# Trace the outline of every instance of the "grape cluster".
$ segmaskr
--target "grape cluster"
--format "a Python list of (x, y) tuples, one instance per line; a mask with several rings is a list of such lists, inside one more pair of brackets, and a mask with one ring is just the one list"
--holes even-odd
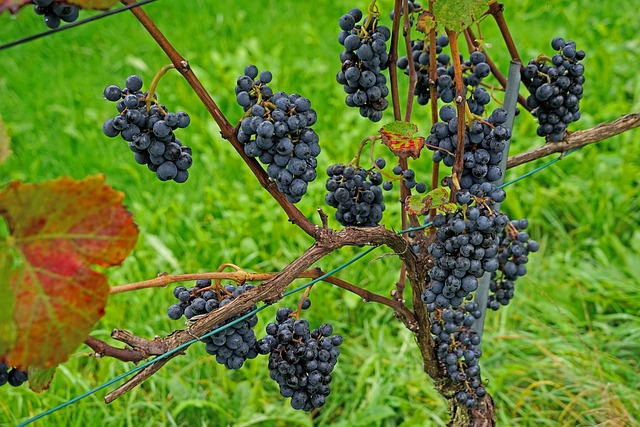
[[(475, 51), (470, 54), (469, 59), (462, 61), (463, 83), (468, 94), (467, 103), (472, 114), (482, 115), (485, 110), (485, 105), (489, 103), (491, 99), (490, 95), (480, 84), (491, 72), (490, 67), (486, 62), (486, 55), (479, 51)], [(442, 52), (444, 47), (449, 46), (449, 41), (446, 35), (436, 37), (436, 72), (437, 76), (436, 85), (437, 95), (439, 99), (446, 103), (453, 102), (455, 96), (454, 67), (448, 54)], [(426, 38), (412, 41), (412, 57), (417, 77), (415, 92), (418, 104), (425, 105), (430, 101), (430, 45)], [(400, 57), (395, 64), (409, 76), (409, 62), (408, 57)]]
[(308, 321), (303, 318), (296, 320), (292, 317), (292, 310), (288, 308), (281, 308), (277, 310), (275, 323), (269, 323), (266, 328), (267, 335), (256, 343), (256, 348), (260, 354), (269, 354), (268, 366), (270, 371), (270, 377), (278, 383), (281, 395), (285, 397), (291, 397), (291, 405), (294, 409), (308, 411), (322, 407), (331, 391), (330, 384), (332, 379), (331, 374), (340, 353), (339, 347), (343, 341), (342, 335), (333, 335), (333, 327), (329, 324), (323, 324), (317, 329), (311, 331)]
[(421, 296), (429, 312), (461, 305), (466, 297), (478, 288), (478, 280), (486, 272), (493, 273), (499, 268), (498, 253), (499, 240), (498, 235), (510, 222), (505, 214), (495, 212), (483, 203), (476, 205), (471, 205), (454, 213), (436, 215), (433, 220), (433, 224), (436, 229), (436, 240), (428, 246), (428, 251), (434, 260), (434, 265), (430, 270), (426, 289)]
[(368, 171), (363, 168), (340, 164), (336, 164), (328, 167), (326, 172), (328, 176), (326, 183), (327, 194), (324, 199), (328, 205), (337, 209), (335, 217), (342, 226), (375, 226), (382, 220), (382, 213), (385, 209), (382, 190), (379, 186), (383, 179), (381, 174), (378, 170)]
[(465, 390), (456, 393), (456, 400), (461, 404), (471, 408), (476, 406), (479, 399), (486, 395), (486, 389), (481, 385), (479, 361), (482, 354), (480, 346), (481, 338), (472, 327), (475, 320), (482, 316), (477, 303), (468, 301), (464, 306), (456, 309), (444, 309), (432, 314), (431, 332), (434, 338), (438, 358), (443, 362), (450, 377), (453, 381), (465, 383)]
[(190, 116), (184, 112), (170, 113), (163, 104), (158, 104), (154, 97), (151, 107), (147, 110), (146, 100), (149, 94), (141, 91), (143, 83), (141, 78), (135, 74), (126, 78), (125, 89), (115, 85), (108, 85), (104, 91), (104, 96), (108, 101), (117, 102), (116, 107), (119, 114), (105, 122), (102, 129), (105, 135), (112, 138), (119, 135), (129, 143), (129, 148), (134, 154), (134, 159), (138, 164), (145, 165), (162, 181), (173, 180), (179, 183), (185, 182), (189, 175), (188, 170), (192, 164), (192, 149), (177, 139), (173, 131), (179, 128), (186, 128), (190, 122)]
[(21, 385), (28, 380), (28, 376), (27, 371), (19, 370), (15, 368), (10, 368), (5, 362), (0, 362), (0, 386), (8, 383), (12, 386), (17, 387)]
[(360, 114), (374, 122), (382, 120), (382, 113), (388, 106), (387, 96), (389, 92), (386, 77), (380, 72), (388, 67), (388, 55), (386, 42), (390, 39), (391, 33), (389, 28), (378, 24), (377, 16), (370, 15), (365, 18), (362, 25), (358, 24), (363, 16), (361, 9), (353, 9), (340, 17), (339, 24), (341, 31), (338, 37), (339, 43), (345, 47), (340, 56), (342, 66), (336, 77), (338, 83), (342, 84), (346, 94), (345, 103), (350, 107), (358, 107)]
[(258, 69), (252, 64), (245, 68), (244, 75), (238, 78), (235, 90), (238, 104), (244, 108), (245, 116), (241, 121), (237, 136), (239, 142), (243, 144), (245, 153), (250, 157), (258, 158), (263, 164), (267, 165), (267, 173), (276, 183), (278, 188), (291, 203), (299, 202), (307, 190), (308, 183), (316, 179), (317, 156), (321, 152), (317, 133), (311, 127), (317, 121), (317, 114), (312, 108), (309, 99), (298, 94), (288, 94), (284, 92), (274, 92), (268, 85), (272, 79), (272, 74), (265, 70), (258, 75)]
[(532, 59), (524, 69), (523, 73), (524, 83), (531, 94), (527, 99), (527, 105), (538, 119), (537, 135), (547, 137), (549, 141), (556, 142), (562, 141), (564, 133), (570, 123), (578, 120), (581, 115), (579, 107), (580, 100), (583, 96), (584, 72), (584, 67), (580, 62), (585, 56), (585, 51), (576, 49), (575, 41), (566, 41), (560, 37), (555, 37), (550, 44), (557, 53), (550, 59), (551, 65), (547, 64), (545, 59)]
[(528, 221), (524, 219), (511, 221), (511, 226), (508, 226), (499, 236), (500, 241), (498, 257), (499, 269), (491, 274), (490, 291), (487, 307), (497, 311), (501, 305), (507, 305), (514, 296), (514, 285), (516, 280), (526, 274), (526, 265), (529, 253), (537, 252), (540, 247), (538, 242), (531, 239), (528, 233), (523, 231), (528, 227)]
[[(201, 339), (205, 344), (205, 348), (207, 353), (216, 357), (216, 362), (223, 365), (229, 369), (240, 369), (246, 360), (255, 358), (258, 354), (255, 348), (256, 338), (253, 328), (259, 321), (255, 313), (253, 316), (238, 322), (210, 336)], [(184, 315), (186, 319), (193, 319), (197, 316), (209, 313), (224, 306), (243, 293), (253, 288), (251, 284), (236, 286), (229, 284), (220, 289), (211, 286), (211, 280), (197, 280), (195, 286), (189, 289), (183, 286), (176, 287), (173, 294), (180, 302), (168, 307), (168, 317), (175, 321)], [(234, 322), (242, 314), (224, 322), (215, 328)], [(256, 310), (255, 304), (250, 311)]]
[[(457, 194), (459, 204), (467, 204), (470, 196), (483, 197), (490, 197), (492, 202), (501, 203), (506, 197), (505, 191), (496, 187), (495, 182), (502, 178), (502, 171), (499, 165), (503, 158), (503, 151), (507, 142), (511, 136), (511, 130), (504, 125), (507, 118), (507, 111), (502, 108), (495, 108), (486, 121), (474, 120), (471, 125), (465, 128), (464, 166), (460, 181), (461, 190)], [(426, 141), (429, 148), (436, 151), (433, 155), (433, 160), (437, 162), (441, 161), (448, 166), (453, 166), (455, 159), (458, 137), (457, 133), (458, 125), (458, 120), (455, 109), (449, 105), (445, 105), (440, 110), (441, 121), (434, 124)]]
[(61, 21), (69, 22), (73, 22), (77, 20), (79, 16), (79, 8), (75, 5), (63, 3), (58, 3), (53, 0), (33, 0), (35, 13), (43, 16), (44, 21), (47, 26), (52, 29), (57, 29), (60, 25)]

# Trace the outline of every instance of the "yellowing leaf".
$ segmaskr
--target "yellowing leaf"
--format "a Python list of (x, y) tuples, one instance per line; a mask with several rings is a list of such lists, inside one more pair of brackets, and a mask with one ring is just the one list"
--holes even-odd
[(428, 213), (430, 209), (436, 209), (442, 212), (453, 212), (457, 210), (456, 203), (449, 203), (449, 190), (445, 187), (439, 187), (427, 193), (424, 197), (417, 195), (413, 195), (408, 198), (405, 205), (408, 213), (415, 215), (424, 215)]
[(428, 208), (425, 207), (424, 198), (419, 195), (412, 195), (406, 199), (406, 203), (405, 204), (408, 215), (423, 215), (428, 212)]
[(33, 391), (38, 393), (49, 389), (51, 383), (55, 372), (55, 368), (39, 369), (41, 368), (28, 368), (28, 376), (29, 388)]
[(124, 195), (105, 185), (103, 176), (94, 176), (81, 181), (63, 178), (36, 184), (11, 183), (8, 188), (0, 192), (0, 214), (7, 222), (10, 234), (6, 242), (17, 255), (10, 276), (11, 289), (15, 295), (14, 320), (18, 334), (6, 357), (8, 364), (21, 368), (30, 367), (48, 368), (63, 362), (86, 337), (103, 314), (109, 291), (105, 275), (91, 270), (91, 264), (106, 267), (120, 264), (135, 246), (138, 232), (131, 215), (122, 205)]
[(421, 32), (425, 34), (429, 34), (431, 30), (436, 27), (436, 22), (434, 18), (432, 13), (425, 11), (419, 15), (418, 20), (416, 24), (416, 29)]
[(388, 146), (395, 155), (403, 158), (410, 157), (416, 159), (420, 156), (420, 152), (425, 143), (425, 138), (413, 135), (418, 131), (418, 127), (414, 124), (400, 121), (396, 121), (387, 124), (378, 131), (382, 136), (382, 143)]
[(438, 24), (457, 32), (462, 31), (476, 20), (480, 18), (483, 13), (487, 10), (490, 0), (436, 0), (433, 6), (433, 12)]

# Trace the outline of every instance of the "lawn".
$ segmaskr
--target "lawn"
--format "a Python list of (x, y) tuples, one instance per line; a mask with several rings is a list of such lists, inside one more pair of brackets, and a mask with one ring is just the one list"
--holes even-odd
[[(141, 74), (147, 87), (156, 71), (170, 62), (128, 11), (0, 52), (0, 114), (11, 135), (13, 154), (0, 168), (0, 186), (12, 180), (39, 182), (64, 175), (79, 179), (102, 173), (110, 185), (124, 193), (141, 232), (137, 247), (121, 267), (108, 270), (110, 284), (115, 285), (152, 278), (160, 272), (183, 273), (215, 270), (221, 263), (234, 263), (250, 271), (268, 272), (280, 270), (313, 243), (309, 237), (286, 222), (286, 215), (261, 187), (226, 141), (189, 86), (173, 71), (163, 78), (157, 92), (164, 104), (191, 114), (192, 124), (180, 133), (182, 141), (193, 148), (194, 164), (186, 184), (160, 183), (147, 169), (136, 164), (123, 141), (104, 137), (101, 123), (115, 114), (115, 107), (101, 96), (106, 84), (123, 84), (128, 74)], [(542, 250), (532, 257), (513, 303), (496, 313), (489, 312), (483, 343), (482, 373), (496, 402), (499, 426), (632, 426), (640, 424), (640, 148), (637, 130), (585, 148), (533, 176), (510, 186), (503, 208), (512, 218), (529, 218), (531, 236), (541, 242)], [(321, 283), (311, 293), (313, 305), (306, 315), (313, 326), (329, 320), (345, 339), (326, 406), (315, 418), (293, 410), (269, 378), (264, 356), (248, 362), (241, 371), (228, 372), (196, 344), (145, 383), (109, 406), (101, 399), (112, 386), (36, 422), (36, 426), (87, 426), (98, 420), (105, 426), (445, 426), (448, 410), (423, 370), (413, 338), (387, 309)], [(339, 66), (338, 17), (352, 7), (366, 8), (367, 2), (348, 4), (335, 0), (319, 0), (303, 7), (295, 1), (159, 1), (144, 8), (190, 64), (232, 124), (242, 115), (232, 88), (245, 66), (252, 63), (273, 73), (275, 89), (309, 96), (320, 118), (314, 127), (320, 137), (319, 172), (335, 162), (349, 162), (363, 137), (376, 134), (379, 125), (362, 119), (343, 104), (344, 94), (334, 78)], [(558, 35), (574, 41), (587, 52), (582, 119), (569, 129), (584, 129), (640, 109), (639, 23), (628, 15), (640, 7), (638, 0), (613, 8), (609, 2), (560, 0), (553, 2), (522, 0), (507, 3), (505, 14), (522, 57), (531, 58), (550, 49), (549, 40)], [(0, 425), (13, 426), (132, 369), (131, 363), (87, 357), (91, 351), (83, 345), (57, 372), (50, 390), (38, 396), (26, 388), (0, 387)], [(93, 335), (107, 341), (112, 328), (119, 327), (145, 337), (162, 336), (185, 325), (167, 319), (166, 309), (172, 302), (171, 288), (113, 295)], [(396, 257), (379, 257), (389, 251), (381, 247), (337, 276), (386, 296), (397, 280), (399, 263)], [(0, 15), (0, 44), (46, 29), (40, 18), (26, 8), (17, 18)], [(535, 121), (524, 112), (515, 121), (513, 153), (544, 143), (535, 133)], [(481, 26), (492, 59), (506, 72), (508, 57), (495, 23), (487, 18)], [(312, 220), (319, 223), (316, 208), (324, 206), (323, 172), (298, 207)], [(326, 271), (347, 261), (364, 249), (345, 248), (318, 263)], [(426, 155), (412, 165), (421, 179), (430, 180), (431, 163)], [(399, 211), (391, 199), (383, 223), (399, 230)], [(415, 107), (415, 121), (423, 132), (429, 131), (429, 109)], [(509, 170), (507, 179), (515, 178), (545, 162), (541, 160)], [(274, 306), (260, 313), (259, 336), (275, 314)], [(292, 295), (276, 306), (295, 305), (298, 297)], [(392, 0), (377, 2), (383, 10), (390, 10)], [(382, 148), (376, 154), (392, 159)]]

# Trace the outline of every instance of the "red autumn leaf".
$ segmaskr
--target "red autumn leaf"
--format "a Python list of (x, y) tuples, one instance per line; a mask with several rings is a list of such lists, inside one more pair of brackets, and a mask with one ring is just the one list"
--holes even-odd
[(387, 124), (378, 131), (382, 137), (382, 143), (388, 146), (395, 155), (404, 158), (411, 157), (416, 159), (420, 156), (420, 152), (425, 144), (425, 138), (420, 136), (413, 135), (418, 131), (418, 127), (414, 124), (406, 122), (396, 121)]
[(13, 306), (13, 319), (18, 334), (5, 357), (12, 366), (48, 368), (63, 362), (85, 339), (97, 321), (102, 317), (109, 292), (106, 276), (91, 269), (91, 264), (106, 267), (120, 264), (135, 246), (138, 232), (131, 215), (122, 205), (124, 194), (104, 184), (104, 176), (94, 176), (81, 181), (75, 181), (66, 177), (38, 184), (11, 183), (8, 188), (0, 192), (0, 214), (7, 222), (10, 234), (6, 242), (14, 255), (9, 282), (15, 298)]
[(0, 0), (0, 14), (6, 11), (8, 11), (13, 14), (17, 13), (19, 9), (32, 2), (29, 0)]

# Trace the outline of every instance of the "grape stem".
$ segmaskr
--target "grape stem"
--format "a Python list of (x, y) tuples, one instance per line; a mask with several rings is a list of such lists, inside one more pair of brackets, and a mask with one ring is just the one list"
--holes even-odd
[[(432, 118), (432, 125), (438, 122), (439, 117), (438, 110), (438, 101), (436, 81), (437, 81), (437, 60), (436, 51), (437, 47), (436, 36), (436, 28), (432, 28), (429, 33), (430, 59), (430, 73), (429, 77), (430, 93), (431, 114)], [(432, 175), (431, 180), (431, 190), (434, 190), (439, 187), (440, 183), (439, 176), (439, 169), (440, 163), (433, 161)], [(432, 221), (436, 214), (436, 208), (431, 208), (429, 215), (430, 221)], [(434, 0), (429, 0), (428, 7), (429, 13), (433, 14), (433, 6)], [(435, 233), (435, 228), (431, 228), (430, 233), (432, 237)]]
[[(415, 89), (417, 82), (417, 73), (415, 69), (415, 65), (412, 52), (411, 37), (411, 27), (408, 9), (408, 3), (406, 0), (403, 4), (403, 30), (405, 45), (405, 47), (407, 54), (409, 73), (409, 84), (407, 96), (407, 102), (405, 112), (405, 121), (410, 123), (412, 114), (413, 102), (415, 95)], [(395, 68), (395, 63), (391, 66)]]
[(145, 102), (146, 104), (146, 111), (149, 112), (151, 105), (155, 100), (154, 98), (155, 92), (161, 78), (171, 69), (175, 69), (175, 64), (170, 64), (161, 68), (156, 74), (153, 79), (148, 91)]
[[(511, 35), (503, 13), (504, 8), (504, 4), (494, 1), (489, 6), (489, 12), (493, 17), (497, 24), (510, 54), (512, 60), (522, 63), (521, 59)], [(521, 71), (524, 69), (521, 67)]]
[(367, 136), (361, 141), (356, 153), (356, 154), (353, 159), (348, 164), (352, 164), (356, 167), (354, 168), (359, 168), (360, 160), (364, 148), (368, 142), (372, 142), (372, 148), (376, 140), (382, 138), (379, 136)]
[(392, 104), (393, 108), (394, 120), (398, 121), (401, 119), (400, 112), (400, 104), (398, 90), (398, 74), (397, 67), (392, 65), (397, 63), (398, 55), (398, 43), (400, 20), (400, 10), (402, 6), (402, 0), (395, 0), (394, 7), (394, 15), (392, 23), (392, 29), (391, 44), (389, 54), (389, 63), (392, 64), (389, 69)]
[(298, 320), (300, 319), (302, 311), (302, 307), (304, 303), (305, 299), (307, 299), (310, 293), (313, 286), (313, 285), (306, 288), (299, 300), (296, 310), (291, 313), (289, 317), (295, 317), (297, 321)]
[[(172, 275), (165, 273), (160, 273), (156, 278), (144, 281), (137, 282), (111, 287), (109, 292), (112, 294), (134, 291), (156, 287), (165, 287), (173, 283), (200, 280), (215, 280), (218, 285), (221, 280), (230, 280), (240, 284), (247, 282), (261, 282), (272, 278), (278, 273), (248, 273), (241, 270), (233, 272), (219, 271), (213, 272), (184, 274)], [(297, 278), (313, 278), (317, 277), (312, 269), (301, 273)]]
[[(507, 81), (506, 77), (502, 73), (491, 59), (486, 51), (482, 51), (485, 55), (485, 61), (489, 66), (492, 74), (504, 89), (506, 87)], [(475, 50), (479, 50), (480, 44), (469, 26), (464, 32), (465, 37), (468, 47), (470, 53)], [(522, 95), (518, 94), (518, 102), (522, 107), (528, 111), (531, 111), (531, 108), (527, 107), (526, 100)]]
[[(455, 101), (457, 109), (457, 126), (457, 143), (455, 160), (452, 170), (452, 180), (454, 183), (459, 182), (463, 170), (464, 160), (464, 142), (466, 127), (466, 122), (462, 119), (466, 113), (466, 105), (465, 90), (462, 75), (461, 64), (458, 46), (458, 33), (450, 29), (446, 29), (449, 41), (454, 70), (454, 77), (456, 89), (456, 94)], [(450, 197), (452, 202), (454, 201), (456, 192), (459, 186), (454, 185), (452, 189)]]

